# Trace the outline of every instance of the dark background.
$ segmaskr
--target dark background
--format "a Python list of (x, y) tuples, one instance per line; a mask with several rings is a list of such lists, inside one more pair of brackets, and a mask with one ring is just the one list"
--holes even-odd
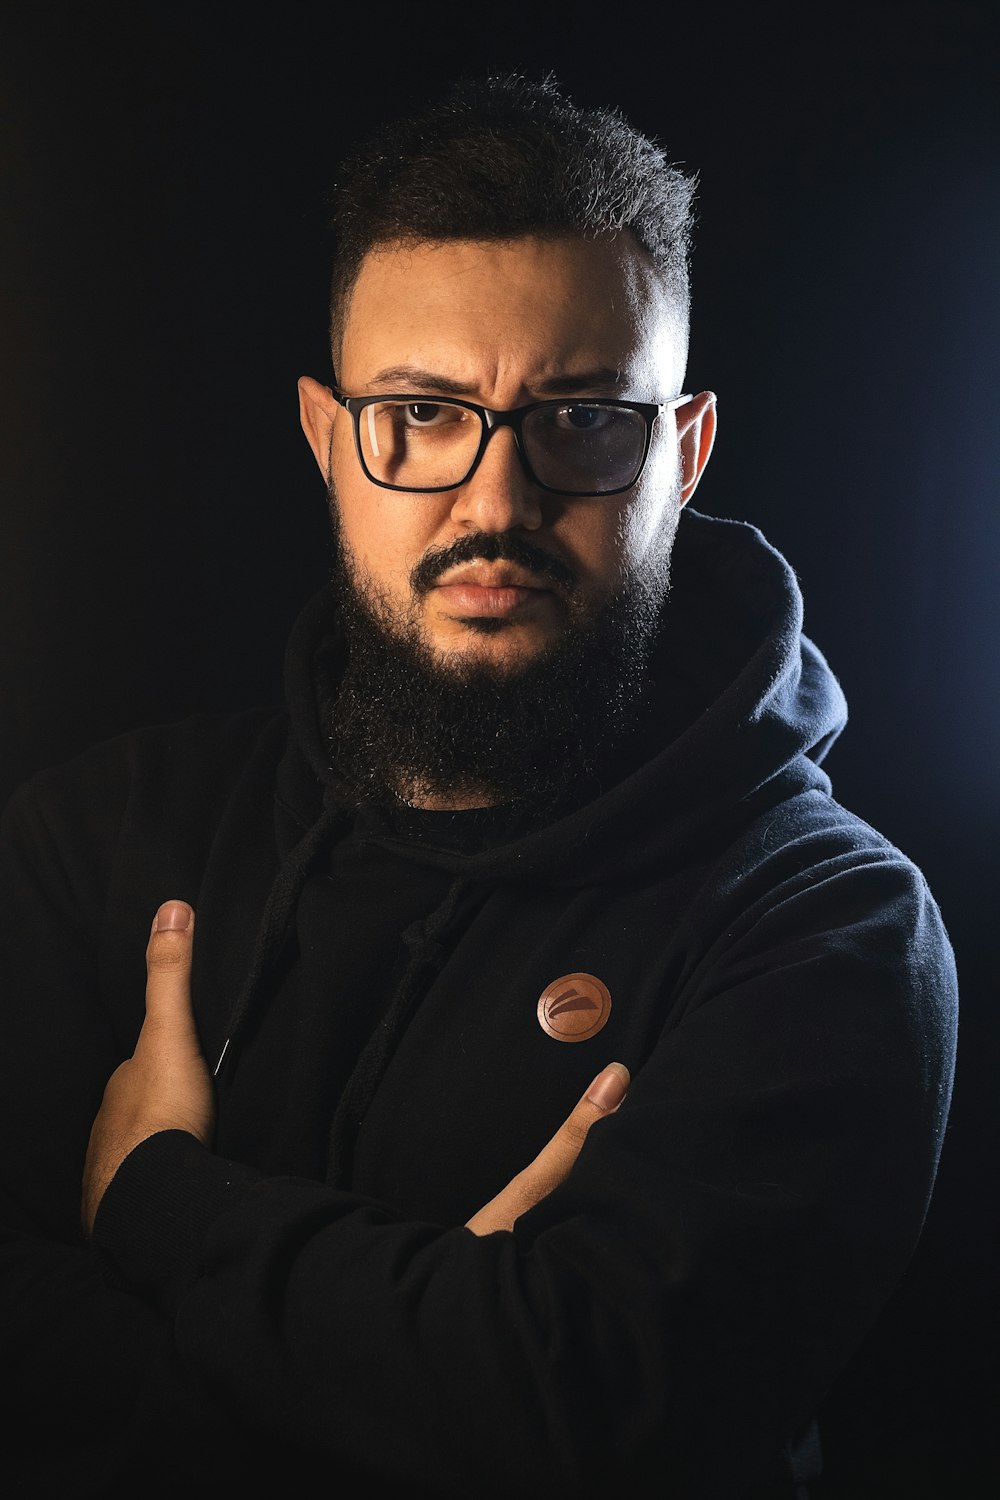
[(884, 1318), (831, 1397), (825, 1423), (828, 1474), (816, 1495), (862, 1500), (922, 1496), (956, 1500), (995, 1492), (1000, 1395), (997, 1372), (996, 978), (998, 775), (997, 615), (1000, 326), (1000, 79), (994, 3), (535, 7), (274, 5), (267, 9), (147, 3), (7, 5), (0, 20), (2, 303), (0, 307), (0, 797), (34, 769), (135, 724), (278, 696), (284, 636), (303, 598), (324, 580), (329, 556), (323, 487), (297, 426), (296, 376), (326, 377), (324, 195), (341, 148), (387, 112), (418, 103), (456, 73), (498, 66), (553, 73), (580, 102), (618, 106), (701, 180), (689, 389), (719, 392), (720, 437), (696, 505), (757, 523), (799, 571), (808, 628), (843, 681), (852, 721), (828, 762), (837, 796), (903, 847), (927, 873), (956, 946), (963, 1001), (958, 1081), (938, 1186), (919, 1253)]

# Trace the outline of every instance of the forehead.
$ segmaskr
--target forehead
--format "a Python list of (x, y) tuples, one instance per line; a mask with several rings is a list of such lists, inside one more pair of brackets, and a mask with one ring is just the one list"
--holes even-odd
[(591, 370), (620, 371), (622, 394), (663, 396), (662, 385), (670, 380), (682, 339), (675, 312), (647, 255), (628, 234), (598, 239), (529, 236), (507, 241), (420, 242), (378, 247), (364, 259), (347, 309), (338, 378), (352, 392), (386, 387), (381, 375), (403, 365), (436, 372), (484, 396), (498, 386), (528, 390), (542, 382)]

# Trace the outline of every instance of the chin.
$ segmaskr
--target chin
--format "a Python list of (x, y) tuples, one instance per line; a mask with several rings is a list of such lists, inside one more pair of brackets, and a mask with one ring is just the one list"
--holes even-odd
[(457, 677), (478, 673), (499, 678), (516, 674), (534, 664), (558, 643), (555, 639), (525, 638), (525, 633), (510, 621), (492, 616), (466, 618), (463, 622), (465, 629), (462, 641), (456, 645), (453, 638), (447, 645), (431, 646), (442, 670)]

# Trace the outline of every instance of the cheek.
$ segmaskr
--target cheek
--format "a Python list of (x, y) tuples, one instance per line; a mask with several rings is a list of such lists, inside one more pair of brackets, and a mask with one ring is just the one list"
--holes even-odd
[(634, 491), (630, 495), (608, 498), (586, 517), (578, 516), (572, 539), (567, 538), (579, 569), (598, 588), (615, 588), (626, 573), (646, 556), (654, 542), (657, 532), (656, 516), (662, 507), (655, 504), (651, 494)]
[(664, 550), (669, 551), (679, 510), (680, 475), (677, 463), (667, 454), (658, 462), (650, 461), (621, 516), (621, 542), (623, 558), (627, 565), (636, 565), (657, 557)]
[(335, 515), (342, 545), (348, 554), (365, 572), (379, 576), (380, 551), (379, 536), (385, 533), (382, 505), (377, 488), (365, 478), (356, 460), (353, 448), (335, 434), (331, 456), (330, 481), (330, 506)]
[(625, 555), (628, 544), (626, 534), (626, 511), (617, 498), (603, 501), (577, 500), (554, 520), (550, 530), (534, 533), (533, 538), (543, 549), (550, 540), (551, 547), (575, 572), (580, 587), (591, 597), (603, 597), (618, 586), (625, 570)]
[(633, 491), (609, 499), (577, 502), (561, 516), (554, 531), (561, 536), (567, 558), (592, 587), (602, 590), (617, 587), (629, 572), (648, 563), (658, 564), (665, 553), (669, 554), (678, 513), (679, 491), (679, 471), (670, 451), (653, 455)]
[(407, 495), (388, 492), (368, 481), (360, 470), (352, 449), (345, 455), (335, 442), (333, 454), (331, 506), (336, 510), (342, 544), (355, 566), (393, 593), (408, 592), (410, 571), (433, 539), (433, 519), (424, 513), (429, 509)]
[(662, 498), (656, 501), (647, 489), (637, 496), (622, 518), (623, 551), (627, 562), (633, 564), (642, 561), (647, 555), (660, 532), (663, 509)]

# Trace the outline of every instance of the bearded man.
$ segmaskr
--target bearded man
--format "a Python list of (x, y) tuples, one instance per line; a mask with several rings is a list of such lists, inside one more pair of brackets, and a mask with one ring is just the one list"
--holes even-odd
[(937, 908), (913, 862), (835, 801), (822, 761), (846, 719), (837, 679), (803, 631), (795, 575), (756, 529), (690, 508), (715, 441), (715, 395), (685, 392), (692, 181), (614, 110), (580, 110), (554, 86), (511, 75), (462, 85), (414, 118), (389, 124), (345, 164), (335, 197), (331, 380), (300, 380), (301, 422), (329, 495), (335, 554), (331, 584), (306, 606), (288, 645), (286, 705), (138, 730), (33, 778), (9, 805), (3, 838), (5, 1193), (2, 1299), (18, 1380), (7, 1460), (25, 1493), (152, 1496), (264, 1485), (294, 1495), (315, 1482), (401, 1496), (599, 1495), (792, 1496), (816, 1473), (815, 1413), (903, 1275), (923, 1225), (949, 1105), (957, 1015), (953, 959)]

